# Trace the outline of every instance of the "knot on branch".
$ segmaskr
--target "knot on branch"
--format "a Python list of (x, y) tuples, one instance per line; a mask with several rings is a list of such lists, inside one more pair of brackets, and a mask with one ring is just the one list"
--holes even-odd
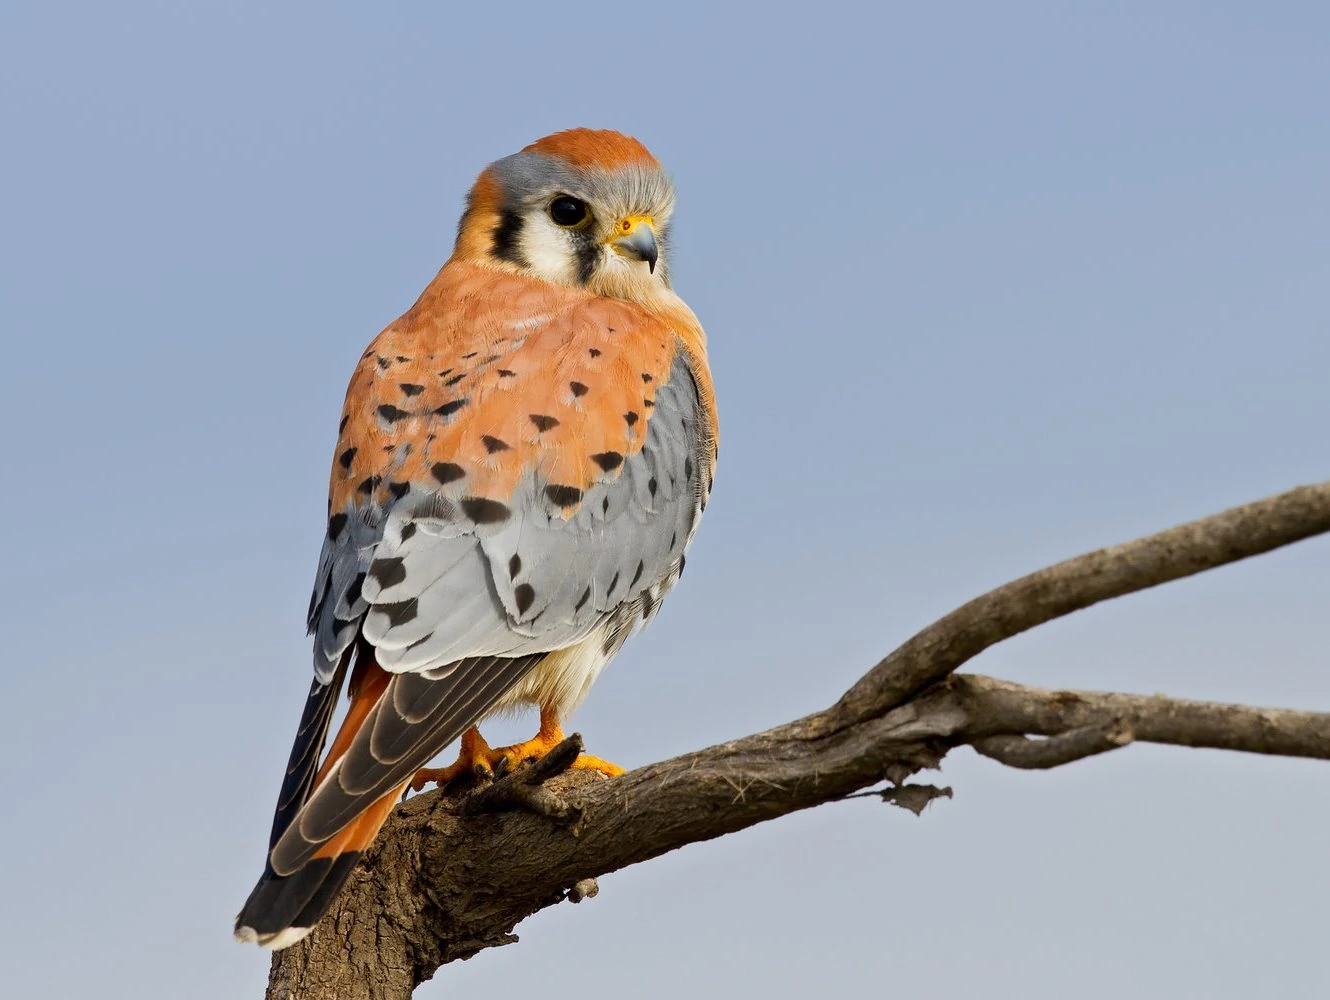
[(583, 900), (595, 897), (599, 892), (598, 881), (594, 878), (583, 878), (576, 883), (568, 890), (566, 898), (573, 903), (579, 903)]

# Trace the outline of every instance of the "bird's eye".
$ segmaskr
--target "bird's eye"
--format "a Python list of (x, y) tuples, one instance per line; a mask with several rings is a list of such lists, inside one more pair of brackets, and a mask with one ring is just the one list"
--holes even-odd
[(576, 198), (565, 195), (561, 195), (552, 200), (547, 210), (550, 217), (558, 225), (564, 228), (577, 228), (586, 222), (589, 217), (586, 203)]

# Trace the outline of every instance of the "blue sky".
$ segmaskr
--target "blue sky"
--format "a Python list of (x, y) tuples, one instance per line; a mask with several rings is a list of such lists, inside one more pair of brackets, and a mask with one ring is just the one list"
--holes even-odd
[[(710, 333), (724, 443), (715, 494), (680, 586), (651, 630), (628, 645), (575, 720), (593, 751), (630, 767), (781, 722), (827, 704), (893, 645), (971, 595), (1048, 562), (1326, 476), (1330, 349), (1330, 13), (1319, 4), (835, 4), (742, 13), (715, 5), (126, 3), (7, 4), (0, 14), (0, 316), (7, 348), (0, 384), (7, 453), (0, 503), (13, 570), (0, 581), (11, 687), (2, 704), (0, 954), (15, 995), (226, 998), (261, 995), (267, 961), (230, 940), (230, 921), (260, 869), (269, 813), (309, 675), (303, 625), (341, 396), (363, 343), (410, 304), (448, 254), (464, 192), (484, 164), (560, 127), (614, 127), (640, 136), (672, 171), (679, 193), (671, 273)], [(1305, 993), (1324, 982), (1324, 901), (1330, 891), (1330, 771), (1322, 764), (1136, 746), (1050, 774), (1014, 773), (960, 750), (937, 779), (957, 791), (919, 819), (863, 801), (824, 807), (605, 878), (594, 902), (547, 911), (518, 928), (523, 942), (444, 969), (418, 996), (497, 995), (575, 976), (584, 998), (870, 991), (917, 996), (1217, 998)], [(1325, 539), (1082, 613), (984, 654), (974, 669), (1033, 684), (1152, 692), (1314, 709), (1330, 707)]]

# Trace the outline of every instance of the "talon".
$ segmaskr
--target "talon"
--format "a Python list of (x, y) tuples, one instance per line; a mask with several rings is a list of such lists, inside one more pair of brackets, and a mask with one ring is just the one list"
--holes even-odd
[(409, 787), (412, 792), (421, 792), (429, 782), (436, 782), (443, 784), (446, 779), (441, 779), (439, 776), (443, 769), (421, 769), (412, 777)]
[[(531, 740), (505, 747), (491, 748), (474, 726), (463, 734), (457, 760), (447, 767), (419, 769), (409, 782), (412, 791), (419, 792), (432, 783), (444, 788), (463, 779), (474, 781), (496, 780), (516, 770), (528, 761), (542, 758), (565, 739), (557, 714), (551, 709), (541, 708), (540, 731)], [(613, 778), (626, 772), (623, 767), (587, 754), (580, 754), (572, 765), (573, 769), (596, 771)]]
[(413, 791), (419, 792), (432, 783), (443, 789), (463, 778), (482, 779), (490, 776), (489, 759), (494, 753), (476, 728), (472, 727), (463, 734), (457, 760), (451, 765), (441, 768), (424, 768), (417, 771), (411, 781), (410, 786)]

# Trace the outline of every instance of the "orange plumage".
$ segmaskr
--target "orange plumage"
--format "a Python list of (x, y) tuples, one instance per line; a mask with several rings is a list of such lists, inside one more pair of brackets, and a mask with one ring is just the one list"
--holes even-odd
[(640, 141), (635, 138), (610, 130), (597, 130), (582, 128), (574, 128), (543, 137), (524, 148), (523, 152), (536, 152), (556, 157), (577, 167), (611, 170), (631, 164), (645, 164), (659, 167), (658, 161)]
[(631, 455), (640, 449), (656, 386), (665, 380), (677, 349), (702, 358), (701, 330), (676, 313), (672, 323), (636, 303), (604, 298), (468, 262), (452, 261), (441, 271), (412, 309), (375, 339), (360, 360), (349, 387), (330, 485), (334, 511), (363, 496), (384, 497), (398, 482), (429, 481), (434, 463), (462, 466), (464, 475), (439, 484), (448, 494), (508, 499), (518, 479), (533, 467), (544, 470), (552, 482), (583, 490), (608, 472), (595, 455)]

